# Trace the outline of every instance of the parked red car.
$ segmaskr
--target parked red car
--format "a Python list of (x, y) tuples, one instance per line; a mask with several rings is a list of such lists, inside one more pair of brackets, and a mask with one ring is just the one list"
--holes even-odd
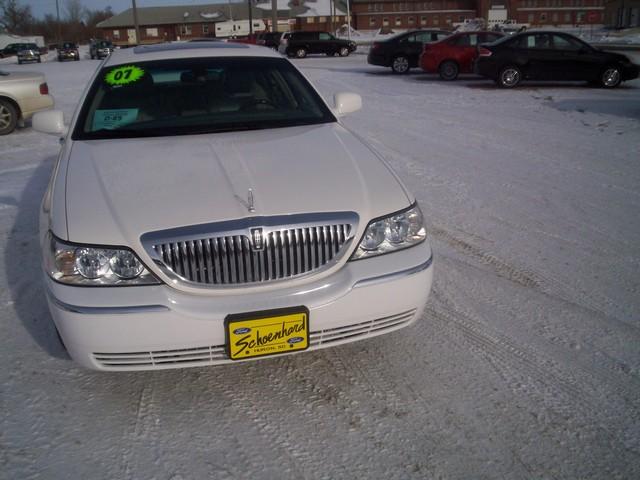
[(423, 51), (420, 57), (420, 65), (423, 70), (430, 73), (438, 73), (443, 80), (454, 80), (458, 77), (459, 73), (473, 73), (474, 63), (477, 57), (477, 45), (492, 42), (504, 36), (502, 33), (494, 32), (474, 31), (472, 32), (460, 32), (440, 41), (428, 44), (424, 44)]

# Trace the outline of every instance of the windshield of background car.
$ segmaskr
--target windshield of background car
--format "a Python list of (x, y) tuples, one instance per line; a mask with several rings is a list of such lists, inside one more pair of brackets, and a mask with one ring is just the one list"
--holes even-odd
[(108, 41), (100, 41), (97, 46), (99, 47), (97, 48), (110, 48), (112, 47), (112, 43)]
[(73, 136), (73, 140), (183, 135), (273, 128), (336, 122), (335, 118), (316, 92), (302, 76), (287, 60), (278, 58), (249, 58), (217, 57), (153, 61), (106, 67), (99, 73), (84, 102)]

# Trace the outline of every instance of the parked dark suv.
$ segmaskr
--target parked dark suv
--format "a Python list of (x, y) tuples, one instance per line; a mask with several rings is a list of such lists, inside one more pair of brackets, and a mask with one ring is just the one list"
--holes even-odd
[(114, 51), (114, 47), (111, 41), (105, 40), (101, 40), (93, 39), (90, 44), (90, 55), (91, 59), (101, 59), (106, 57)]
[(17, 52), (18, 65), (27, 62), (34, 62), (41, 63), (41, 59), (40, 48), (34, 43), (27, 43), (22, 46)]
[(20, 64), (33, 61), (40, 63), (41, 62), (40, 51), (39, 47), (33, 43), (16, 43), (12, 44), (8, 44), (4, 49), (0, 50), (0, 58), (9, 57), (17, 54), (18, 63)]
[(78, 47), (75, 43), (71, 42), (63, 42), (57, 50), (58, 54), (58, 61), (62, 62), (64, 60), (70, 59), (76, 61), (80, 61), (80, 56)]
[(406, 73), (412, 68), (418, 67), (419, 58), (423, 50), (423, 44), (430, 43), (441, 40), (450, 35), (450, 32), (438, 30), (416, 30), (394, 36), (386, 40), (374, 42), (369, 52), (367, 60), (369, 64), (387, 67), (390, 67), (394, 73)]
[(256, 44), (277, 50), (280, 42), (281, 32), (263, 32), (258, 34)]
[(339, 39), (326, 32), (311, 31), (313, 32), (291, 32), (287, 39), (283, 38), (277, 50), (281, 53), (291, 57), (303, 58), (310, 54), (325, 54), (331, 56), (337, 54), (341, 56), (347, 56), (357, 48), (355, 42)]

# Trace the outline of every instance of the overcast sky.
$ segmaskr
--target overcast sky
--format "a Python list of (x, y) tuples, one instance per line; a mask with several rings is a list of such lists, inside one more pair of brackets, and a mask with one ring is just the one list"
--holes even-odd
[[(136, 0), (138, 8), (139, 7), (177, 5), (199, 5), (218, 3), (228, 3), (228, 0)], [(131, 0), (81, 0), (82, 4), (86, 7), (93, 10), (105, 8), (110, 5), (115, 13), (119, 13), (131, 7)], [(19, 0), (21, 5), (30, 5), (33, 13), (36, 17), (42, 18), (46, 13), (56, 14), (56, 0)], [(58, 0), (60, 7), (60, 14), (63, 18), (65, 14), (64, 7), (66, 0)]]

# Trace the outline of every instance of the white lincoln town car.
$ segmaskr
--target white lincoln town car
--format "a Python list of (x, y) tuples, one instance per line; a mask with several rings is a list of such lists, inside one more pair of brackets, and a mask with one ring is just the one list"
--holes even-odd
[(210, 42), (148, 46), (116, 51), (104, 61), (90, 82), (69, 125), (64, 124), (62, 112), (53, 110), (37, 114), (33, 121), (34, 129), (62, 137), (63, 145), (42, 204), (40, 225), (45, 287), (50, 311), (61, 339), (73, 360), (90, 369), (123, 371), (211, 365), (324, 348), (384, 334), (412, 324), (422, 314), (432, 283), (432, 255), (419, 206), (381, 157), (341, 123), (340, 117), (361, 108), (361, 97), (352, 93), (336, 93), (332, 108), (288, 60), (264, 47)]

